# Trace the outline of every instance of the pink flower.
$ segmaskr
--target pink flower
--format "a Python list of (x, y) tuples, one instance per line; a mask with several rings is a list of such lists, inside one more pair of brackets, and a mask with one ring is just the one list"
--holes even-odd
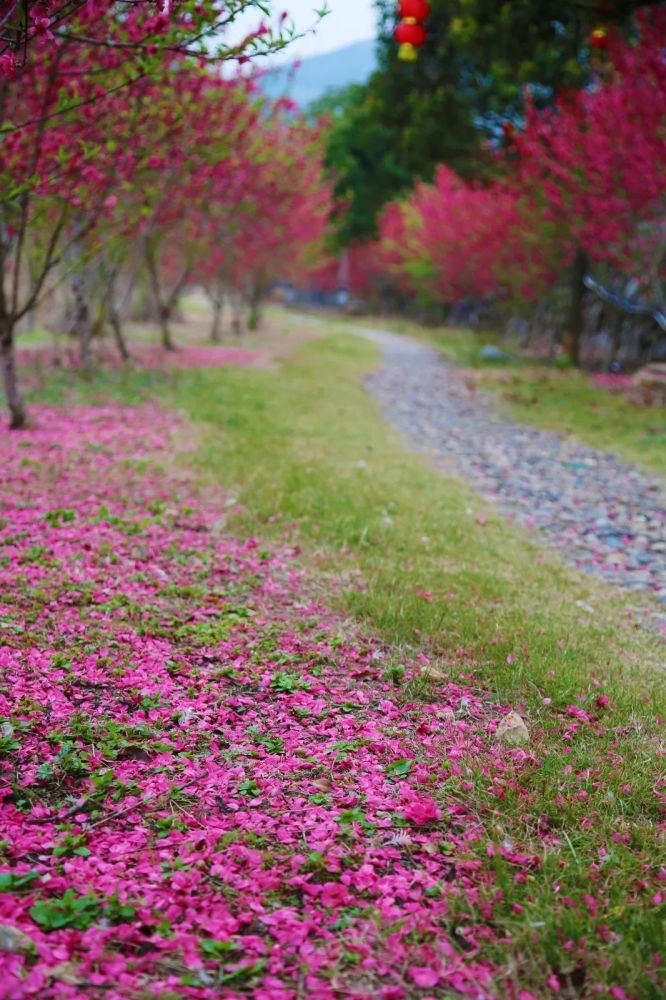
[(404, 817), (418, 825), (424, 825), (430, 822), (436, 821), (441, 818), (441, 812), (439, 808), (433, 800), (427, 796), (423, 796), (414, 794), (405, 805), (403, 808), (403, 813)]
[(428, 988), (436, 986), (439, 980), (439, 974), (433, 969), (429, 967), (413, 966), (409, 970), (410, 975), (417, 986), (423, 988)]
[(433, 594), (429, 591), (424, 589), (420, 589), (416, 591), (416, 596), (420, 599), (427, 602), (433, 602), (434, 598)]
[(328, 882), (323, 884), (320, 897), (322, 904), (327, 907), (336, 908), (348, 905), (353, 899), (346, 887), (337, 882)]

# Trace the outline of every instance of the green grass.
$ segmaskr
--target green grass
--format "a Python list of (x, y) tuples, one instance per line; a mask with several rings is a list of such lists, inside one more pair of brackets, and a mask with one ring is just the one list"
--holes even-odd
[(611, 393), (596, 387), (580, 371), (526, 370), (512, 370), (508, 380), (505, 374), (500, 378), (489, 374), (482, 377), (481, 385), (499, 394), (501, 404), (509, 415), (519, 421), (572, 434), (596, 448), (613, 452), (666, 478), (666, 411), (663, 407), (645, 408), (632, 405), (623, 395)]
[[(556, 559), (491, 512), (484, 526), (474, 516), (485, 507), (461, 482), (439, 475), (420, 457), (407, 452), (396, 434), (387, 428), (362, 385), (362, 376), (376, 364), (375, 349), (358, 337), (336, 333), (305, 344), (277, 370), (222, 369), (161, 375), (137, 372), (101, 374), (86, 382), (70, 375), (55, 377), (41, 393), (61, 402), (66, 389), (86, 398), (111, 395), (129, 402), (157, 393), (201, 428), (193, 462), (203, 480), (221, 485), (238, 503), (229, 507), (228, 529), (272, 539), (297, 540), (312, 571), (313, 588), (358, 621), (380, 632), (391, 648), (390, 674), (399, 684), (401, 659), (422, 649), (437, 658), (443, 669), (521, 711), (533, 731), (535, 759), (498, 800), (494, 774), (471, 773), (467, 795), (497, 843), (506, 838), (544, 858), (521, 884), (510, 866), (479, 856), (482, 865), (495, 866), (505, 894), (501, 928), (510, 943), (489, 948), (493, 961), (519, 961), (521, 982), (548, 996), (544, 983), (548, 968), (580, 978), (580, 960), (564, 943), (585, 938), (585, 974), (646, 998), (660, 995), (648, 972), (660, 935), (659, 917), (641, 884), (651, 879), (661, 854), (656, 833), (656, 721), (665, 708), (658, 669), (664, 651), (656, 637), (634, 623), (625, 600), (600, 583), (568, 571)], [(612, 706), (570, 740), (564, 738), (567, 705), (592, 705), (601, 690)], [(427, 677), (403, 687), (404, 698), (436, 698), (436, 688)], [(610, 936), (600, 932), (582, 897), (600, 898)], [(553, 834), (545, 852), (541, 823)]]
[(20, 334), (17, 339), (17, 345), (18, 349), (49, 346), (53, 343), (53, 336), (49, 331), (44, 328), (36, 328)]

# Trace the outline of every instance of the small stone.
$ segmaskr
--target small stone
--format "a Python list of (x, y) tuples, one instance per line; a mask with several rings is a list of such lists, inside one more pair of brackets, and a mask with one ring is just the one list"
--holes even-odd
[(18, 954), (33, 951), (35, 948), (35, 943), (28, 935), (16, 928), (10, 925), (0, 924), (0, 953)]
[(512, 711), (502, 719), (494, 735), (494, 740), (509, 745), (521, 745), (529, 742), (530, 738), (528, 729), (522, 717), (517, 713)]
[(75, 986), (80, 985), (86, 981), (81, 975), (80, 966), (71, 961), (67, 961), (58, 964), (48, 969), (48, 974), (50, 978), (62, 983)]
[(481, 358), (487, 361), (502, 362), (508, 360), (508, 355), (496, 345), (488, 344), (483, 347), (481, 351)]

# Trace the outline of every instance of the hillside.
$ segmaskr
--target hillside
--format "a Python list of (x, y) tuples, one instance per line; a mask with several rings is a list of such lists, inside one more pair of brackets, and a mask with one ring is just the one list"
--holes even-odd
[(352, 44), (322, 55), (305, 58), (294, 70), (294, 63), (289, 63), (269, 69), (262, 81), (263, 87), (268, 96), (272, 98), (288, 96), (301, 107), (305, 107), (330, 89), (342, 87), (352, 83), (363, 83), (372, 72), (375, 66), (375, 41), (370, 39)]

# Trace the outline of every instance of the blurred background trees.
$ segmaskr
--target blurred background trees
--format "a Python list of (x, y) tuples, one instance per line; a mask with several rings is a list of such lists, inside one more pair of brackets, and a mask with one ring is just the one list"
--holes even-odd
[(375, 285), (379, 302), (396, 301), (390, 286), (421, 315), (446, 316), (463, 298), (473, 299), (488, 322), (525, 324), (549, 298), (558, 340), (565, 342), (573, 364), (579, 361), (586, 306), (592, 298), (582, 282), (598, 282), (617, 299), (596, 302), (606, 326), (617, 330), (617, 303), (622, 299), (644, 318), (643, 355), (663, 340), (665, 141), (665, 13), (661, 4), (596, 0), (494, 2), (490, 0), (432, 0), (426, 40), (415, 62), (400, 62), (394, 38), (395, 6), (390, 0), (376, 0), (379, 14), (378, 66), (365, 85), (356, 84), (317, 103), (310, 112), (329, 116), (326, 156), (338, 201), (331, 246), (347, 253), (359, 242), (376, 248), (359, 256), (372, 272), (350, 274), (351, 289)]

